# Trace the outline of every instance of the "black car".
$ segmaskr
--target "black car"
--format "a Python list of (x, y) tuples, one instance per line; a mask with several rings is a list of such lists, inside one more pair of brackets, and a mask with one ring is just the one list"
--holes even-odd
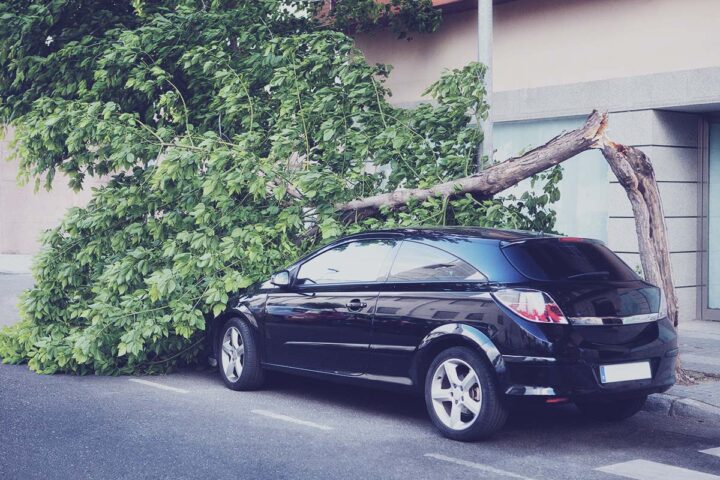
[(508, 397), (533, 397), (551, 403), (572, 401), (587, 415), (609, 420), (628, 418), (642, 408), (648, 394), (665, 391), (673, 385), (675, 363), (678, 351), (676, 333), (667, 318), (662, 292), (646, 282), (600, 241), (513, 231), (460, 227), (374, 231), (345, 237), (302, 258), (266, 282), (251, 287), (232, 300), (229, 309), (209, 326), (207, 335), (222, 378), (229, 388), (241, 391), (260, 387), (266, 369), (403, 389), (423, 394), (431, 420), (445, 436), (460, 440), (480, 439), (498, 430), (506, 420)]

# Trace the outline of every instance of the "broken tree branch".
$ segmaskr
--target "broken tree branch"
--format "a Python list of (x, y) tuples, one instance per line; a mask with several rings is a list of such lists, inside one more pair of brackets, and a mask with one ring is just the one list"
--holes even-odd
[(457, 197), (469, 193), (486, 197), (490, 197), (516, 184), (522, 180), (556, 165), (588, 149), (596, 148), (603, 136), (607, 121), (607, 115), (593, 111), (582, 127), (562, 134), (552, 139), (544, 145), (529, 151), (523, 155), (496, 164), (475, 175), (439, 184), (427, 189), (399, 189), (395, 191), (355, 200), (336, 205), (336, 210), (340, 212), (356, 212), (361, 216), (367, 216), (377, 212), (384, 207), (394, 209), (402, 207), (412, 200), (423, 201), (433, 197)]
[[(678, 305), (672, 277), (667, 230), (663, 213), (661, 198), (651, 162), (641, 150), (615, 143), (606, 137), (607, 115), (593, 111), (583, 126), (555, 137), (545, 144), (517, 157), (498, 163), (475, 175), (439, 184), (427, 189), (399, 189), (393, 192), (355, 200), (336, 205), (338, 211), (347, 215), (354, 213), (360, 216), (368, 216), (378, 213), (383, 206), (395, 209), (403, 207), (412, 200), (423, 201), (433, 197), (451, 198), (469, 194), (484, 197), (490, 197), (533, 175), (552, 167), (582, 152), (593, 149), (601, 150), (611, 169), (625, 190), (630, 201), (634, 215), (641, 263), (647, 281), (662, 288), (667, 302), (669, 319), (676, 327), (678, 323)], [(678, 381), (688, 383), (693, 382), (677, 364)]]

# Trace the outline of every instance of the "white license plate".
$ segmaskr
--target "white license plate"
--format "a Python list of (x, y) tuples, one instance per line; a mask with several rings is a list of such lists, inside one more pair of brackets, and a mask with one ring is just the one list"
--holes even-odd
[(605, 365), (600, 365), (600, 375), (602, 383), (609, 383), (636, 380), (650, 379), (652, 376), (649, 361), (642, 361), (644, 362), (627, 363), (623, 364)]

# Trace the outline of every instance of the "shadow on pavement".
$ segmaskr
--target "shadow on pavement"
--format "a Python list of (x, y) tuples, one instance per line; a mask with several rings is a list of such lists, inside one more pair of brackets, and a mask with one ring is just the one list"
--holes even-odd
[[(296, 396), (299, 402), (308, 399), (318, 402), (350, 408), (372, 414), (388, 415), (400, 418), (429, 421), (423, 396), (384, 390), (377, 388), (344, 384), (270, 371), (264, 389), (288, 396)], [(592, 426), (598, 423), (581, 416), (573, 404), (549, 405), (533, 401), (516, 401), (509, 404), (510, 414), (505, 429), (516, 430), (539, 429), (547, 432), (554, 429), (562, 430), (570, 426)]]

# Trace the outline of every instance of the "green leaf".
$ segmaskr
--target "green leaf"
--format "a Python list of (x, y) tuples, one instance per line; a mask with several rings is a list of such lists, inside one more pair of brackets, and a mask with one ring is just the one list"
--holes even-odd
[(328, 12), (332, 21), (319, 23), (316, 15), (281, 8), (287, 1), (211, 2), (202, 10), (192, 2), (152, 2), (103, 2), (101, 15), (94, 8), (78, 8), (75, 2), (4, 2), (0, 7), (0, 114), (14, 126), (19, 177), (50, 188), (65, 180), (74, 189), (91, 188), (86, 206), (70, 209), (56, 226), (44, 234), (33, 270), (33, 286), (21, 297), (21, 322), (0, 333), (0, 357), (6, 362), (27, 363), (34, 371), (111, 374), (166, 371), (178, 363), (200, 361), (206, 322), (224, 312), (231, 297), (335, 237), (368, 229), (447, 224), (526, 228), (552, 232), (562, 172), (558, 167), (538, 175), (530, 192), (478, 201), (470, 196), (449, 200), (433, 198), (398, 209), (385, 208), (371, 217), (337, 214), (336, 204), (404, 188), (426, 187), (472, 173), (476, 150), (483, 136), (472, 119), (488, 115), (484, 87), (485, 66), (475, 63), (444, 73), (427, 91), (429, 101), (409, 110), (391, 105), (385, 81), (391, 66), (368, 64), (346, 32), (389, 27), (401, 37), (436, 29), (441, 13), (429, 0), (394, 0), (384, 5), (368, 0), (335, 1)]

